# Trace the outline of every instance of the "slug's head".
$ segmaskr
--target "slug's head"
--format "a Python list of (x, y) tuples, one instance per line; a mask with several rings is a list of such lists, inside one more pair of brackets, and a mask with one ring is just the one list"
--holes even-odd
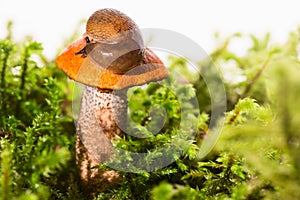
[(140, 31), (137, 25), (127, 16), (119, 11), (112, 9), (102, 9), (93, 13), (87, 21), (86, 32), (84, 35), (86, 42), (86, 47), (76, 54), (83, 54), (83, 56), (90, 56), (91, 60), (98, 66), (110, 71), (113, 73), (124, 73), (137, 66), (143, 58), (144, 52), (144, 46)]

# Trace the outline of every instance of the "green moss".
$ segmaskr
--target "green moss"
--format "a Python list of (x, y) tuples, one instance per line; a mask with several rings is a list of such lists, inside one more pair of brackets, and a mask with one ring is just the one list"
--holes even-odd
[[(299, 140), (300, 107), (298, 102), (300, 93), (299, 62), (298, 58), (299, 32), (291, 33), (287, 42), (281, 45), (270, 43), (270, 33), (262, 38), (250, 36), (253, 44), (243, 56), (238, 56), (228, 48), (232, 40), (246, 36), (236, 34), (228, 38), (210, 55), (214, 63), (207, 59), (199, 64), (199, 70), (214, 80), (215, 76), (209, 68), (216, 66), (220, 69), (230, 62), (244, 79), (233, 82), (225, 78), (223, 80), (226, 91), (227, 110), (224, 114), (225, 121), (220, 138), (215, 148), (203, 159), (197, 158), (203, 140), (211, 133), (211, 111), (210, 94), (203, 78), (198, 74), (190, 72), (185, 59), (170, 57), (170, 77), (164, 81), (130, 89), (129, 94), (129, 124), (127, 137), (115, 141), (117, 159), (100, 167), (105, 168), (111, 167), (132, 170), (139, 173), (120, 172), (122, 179), (117, 185), (98, 195), (95, 199), (211, 199), (300, 199), (299, 175), (300, 171)], [(8, 27), (8, 36), (0, 41), (0, 162), (0, 199), (88, 199), (80, 188), (75, 163), (75, 128), (71, 114), (72, 88), (65, 75), (57, 69), (53, 60), (47, 60), (42, 52), (42, 45), (29, 37), (20, 43), (14, 42), (10, 23)], [(190, 84), (182, 84), (171, 71), (176, 69)], [(174, 161), (161, 168), (152, 168), (163, 164), (162, 155)], [(135, 156), (133, 152), (149, 154), (142, 159)], [(213, 122), (216, 127), (219, 122)]]

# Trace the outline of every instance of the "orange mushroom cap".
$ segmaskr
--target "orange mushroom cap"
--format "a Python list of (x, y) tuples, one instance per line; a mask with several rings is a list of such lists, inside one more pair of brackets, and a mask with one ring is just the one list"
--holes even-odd
[(118, 90), (132, 86), (142, 85), (152, 81), (157, 81), (165, 78), (169, 75), (163, 63), (157, 56), (154, 52), (147, 48), (146, 48), (144, 52), (144, 56), (140, 64), (127, 72), (123, 74), (112, 73), (112, 72), (100, 66), (96, 66), (95, 62), (92, 62), (89, 56), (83, 57), (80, 55), (75, 55), (75, 53), (83, 49), (86, 43), (84, 38), (73, 43), (66, 48), (57, 58), (56, 63), (57, 67), (63, 71), (72, 79), (83, 84), (96, 87), (103, 89)]

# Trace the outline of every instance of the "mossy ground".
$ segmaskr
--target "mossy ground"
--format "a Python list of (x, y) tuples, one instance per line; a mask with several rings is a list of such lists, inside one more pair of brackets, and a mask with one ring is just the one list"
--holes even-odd
[[(197, 157), (203, 138), (210, 134), (210, 94), (204, 81), (199, 74), (189, 72), (186, 61), (181, 58), (170, 57), (169, 70), (179, 70), (191, 84), (184, 85), (177, 83), (176, 77), (171, 77), (160, 84), (150, 84), (146, 87), (131, 88), (129, 102), (129, 116), (135, 126), (130, 128), (130, 132), (142, 135), (144, 139), (128, 136), (115, 142), (116, 146), (131, 152), (147, 152), (151, 150), (154, 153), (147, 157), (143, 169), (147, 169), (162, 154), (157, 150), (172, 142), (169, 153), (176, 160), (169, 165), (151, 172), (146, 172), (138, 168), (142, 173), (130, 173), (120, 172), (123, 177), (119, 184), (107, 191), (98, 195), (95, 199), (151, 199), (155, 200), (180, 199), (300, 199), (300, 144), (300, 103), (300, 67), (298, 58), (299, 32), (292, 33), (285, 44), (271, 44), (269, 33), (263, 38), (236, 34), (222, 41), (219, 47), (210, 56), (213, 63), (207, 60), (199, 63), (199, 71), (204, 74), (214, 65), (220, 70), (228, 74), (225, 68), (229, 66), (234, 69), (235, 76), (243, 77), (237, 81), (224, 76), (222, 80), (226, 89), (227, 110), (224, 114), (225, 120), (221, 135), (215, 148), (203, 160)], [(0, 199), (6, 200), (17, 199), (89, 199), (80, 187), (78, 176), (75, 166), (75, 127), (72, 116), (72, 95), (73, 83), (68, 82), (66, 76), (56, 68), (53, 60), (47, 60), (42, 53), (42, 45), (29, 38), (21, 42), (14, 42), (9, 23), (7, 37), (0, 40), (0, 181)], [(243, 56), (238, 56), (228, 48), (232, 40), (241, 40), (246, 37), (252, 38), (252, 45)], [(151, 131), (157, 124), (152, 124), (155, 110), (164, 107), (166, 118), (163, 128), (154, 136)], [(114, 166), (133, 168), (131, 155), (116, 151), (118, 160), (112, 162)], [(201, 112), (197, 116), (197, 110), (189, 99), (196, 99)], [(178, 129), (182, 129), (180, 133), (184, 140), (173, 141)], [(182, 150), (183, 154), (172, 154), (172, 148)], [(190, 124), (181, 118), (188, 115)], [(193, 138), (189, 138), (190, 131), (194, 131)], [(181, 104), (177, 103), (182, 99), (186, 100)], [(185, 108), (183, 113), (181, 107)]]

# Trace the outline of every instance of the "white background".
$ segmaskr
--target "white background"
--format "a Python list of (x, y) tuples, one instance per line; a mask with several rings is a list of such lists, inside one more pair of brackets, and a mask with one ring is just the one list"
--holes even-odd
[[(123, 12), (129, 16), (142, 28), (163, 28), (178, 32), (192, 39), (204, 48), (207, 52), (211, 52), (215, 48), (214, 32), (218, 31), (224, 38), (229, 35), (236, 32), (241, 32), (245, 34), (252, 33), (262, 37), (266, 32), (271, 32), (273, 41), (282, 43), (286, 40), (290, 31), (296, 30), (300, 22), (300, 2), (297, 0), (208, 0), (187, 0), (183, 1), (169, 0), (76, 0), (69, 1), (63, 0), (0, 0), (0, 38), (4, 38), (6, 34), (5, 29), (7, 20), (14, 20), (13, 30), (15, 39), (22, 40), (27, 35), (32, 35), (35, 40), (43, 43), (44, 51), (49, 58), (54, 58), (58, 48), (62, 46), (64, 39), (68, 38), (73, 32), (76, 26), (81, 19), (86, 19), (95, 11), (102, 8), (114, 8)], [(239, 51), (239, 46), (235, 48)]]

